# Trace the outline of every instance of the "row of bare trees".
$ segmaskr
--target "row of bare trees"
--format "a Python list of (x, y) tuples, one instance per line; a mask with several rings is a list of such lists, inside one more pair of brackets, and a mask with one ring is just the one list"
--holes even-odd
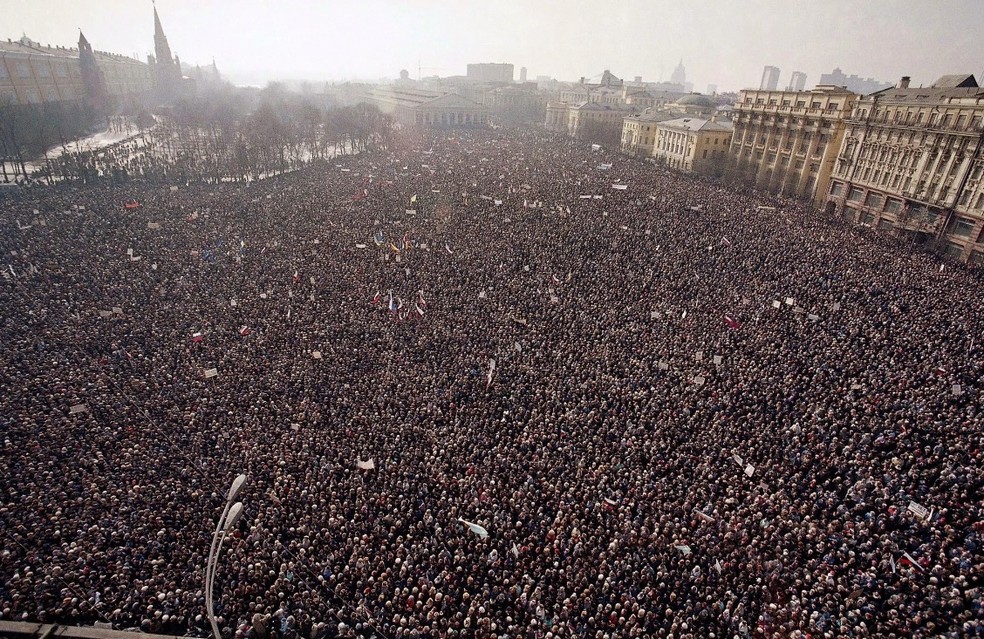
[(0, 110), (0, 151), (5, 159), (1, 180), (28, 174), (28, 161), (43, 158), (43, 165), (34, 169), (34, 180), (78, 181), (143, 179), (171, 183), (206, 181), (249, 180), (294, 170), (307, 163), (327, 159), (341, 153), (365, 152), (388, 147), (392, 143), (393, 120), (374, 106), (364, 103), (344, 107), (320, 99), (317, 95), (293, 93), (274, 83), (262, 90), (235, 88), (229, 85), (216, 86), (157, 111), (156, 124), (145, 131), (143, 127), (155, 123), (146, 113), (139, 114), (140, 132), (127, 139), (107, 147), (64, 152), (51, 160), (46, 150), (64, 144), (86, 132), (84, 127), (67, 128), (68, 119), (56, 111), (71, 108), (61, 104), (41, 105), (47, 111), (29, 127), (21, 116), (4, 119)]
[(64, 102), (19, 105), (8, 102), (0, 104), (0, 181), (7, 183), (28, 177), (30, 162), (41, 161), (45, 163), (49, 160), (49, 151), (66, 145), (91, 131), (101, 120), (98, 114), (84, 104)]

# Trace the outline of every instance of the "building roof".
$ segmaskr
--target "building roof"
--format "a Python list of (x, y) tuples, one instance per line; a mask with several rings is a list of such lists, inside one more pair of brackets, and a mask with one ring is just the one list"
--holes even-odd
[(626, 116), (625, 120), (654, 123), (664, 122), (675, 119), (679, 119), (679, 114), (662, 111), (654, 111), (648, 110), (645, 112)]
[(945, 75), (940, 78), (929, 87), (907, 88), (890, 87), (865, 97), (865, 99), (871, 99), (886, 100), (890, 102), (901, 102), (931, 104), (941, 103), (953, 98), (977, 98), (984, 97), (984, 89), (979, 87), (974, 76), (959, 74), (955, 75)]
[(931, 85), (934, 88), (974, 88), (979, 86), (975, 78), (972, 74), (953, 74), (942, 76)]
[(367, 92), (367, 96), (378, 102), (410, 108), (424, 106), (433, 106), (471, 108), (482, 108), (480, 105), (462, 96), (453, 93), (415, 88), (405, 87), (376, 87)]
[[(18, 41), (0, 41), (0, 53), (18, 54), (28, 56), (42, 56), (51, 59), (76, 60), (79, 58), (79, 50), (75, 48), (43, 46), (25, 37)], [(146, 64), (129, 56), (99, 51), (92, 51), (97, 61), (104, 62), (114, 62), (139, 65), (143, 66)]]
[(658, 126), (680, 130), (703, 132), (729, 132), (733, 130), (733, 127), (725, 123), (714, 122), (710, 120), (698, 118), (676, 118), (678, 119), (668, 120), (660, 123)]
[(628, 112), (632, 110), (622, 106), (595, 102), (585, 101), (571, 107), (572, 109), (580, 111), (617, 111)]

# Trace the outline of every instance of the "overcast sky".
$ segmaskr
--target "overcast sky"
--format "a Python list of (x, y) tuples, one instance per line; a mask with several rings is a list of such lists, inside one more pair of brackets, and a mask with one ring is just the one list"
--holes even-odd
[[(723, 91), (757, 86), (765, 64), (781, 68), (780, 87), (787, 85), (791, 71), (805, 71), (809, 87), (818, 82), (820, 74), (839, 66), (844, 72), (894, 83), (902, 75), (910, 75), (914, 85), (929, 83), (946, 73), (974, 73), (980, 82), (984, 63), (984, 0), (574, 0), (157, 0), (157, 8), (172, 50), (186, 63), (210, 64), (214, 56), (221, 72), (238, 84), (262, 85), (273, 79), (333, 80), (395, 78), (402, 68), (416, 75), (463, 75), (468, 62), (506, 62), (527, 67), (530, 80), (541, 74), (565, 80), (599, 76), (605, 68), (626, 79), (667, 80), (681, 57), (696, 92), (714, 83)], [(23, 33), (43, 44), (75, 45), (80, 27), (96, 49), (144, 57), (154, 49), (151, 0), (0, 0), (0, 37), (19, 38)]]

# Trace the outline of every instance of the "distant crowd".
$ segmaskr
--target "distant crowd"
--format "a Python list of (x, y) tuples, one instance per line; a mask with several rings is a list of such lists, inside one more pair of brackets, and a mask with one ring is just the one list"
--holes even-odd
[(788, 201), (733, 189), (540, 132), (499, 130), (402, 135), (390, 152), (349, 156), (257, 182), (167, 187), (144, 182), (68, 185), (0, 192), (0, 358), (4, 392), (0, 394), (0, 619), (85, 624), (99, 622), (156, 633), (208, 636), (203, 572), (231, 479), (246, 472), (245, 514), (224, 545), (215, 586), (220, 630), (231, 639), (421, 638), (504, 639), (960, 638), (984, 636), (981, 384), (984, 299), (978, 277)]

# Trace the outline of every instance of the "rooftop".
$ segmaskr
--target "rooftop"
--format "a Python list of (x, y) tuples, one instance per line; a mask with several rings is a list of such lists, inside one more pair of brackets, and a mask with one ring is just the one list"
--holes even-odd
[(663, 127), (689, 131), (712, 132), (727, 132), (732, 131), (733, 127), (729, 124), (716, 122), (710, 120), (698, 118), (678, 118), (671, 120), (664, 121), (659, 125)]

